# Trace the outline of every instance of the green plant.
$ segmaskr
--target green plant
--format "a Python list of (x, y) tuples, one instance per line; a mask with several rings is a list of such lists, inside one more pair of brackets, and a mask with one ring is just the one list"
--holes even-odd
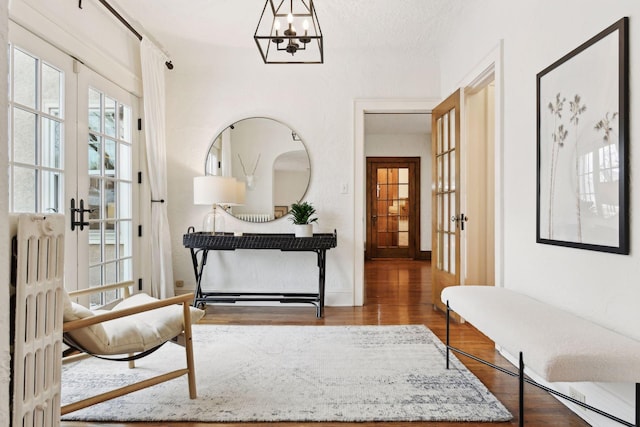
[(311, 218), (311, 216), (315, 214), (316, 211), (312, 204), (307, 202), (296, 202), (291, 205), (290, 213), (291, 215), (290, 220), (295, 224), (309, 224), (317, 221), (318, 217)]

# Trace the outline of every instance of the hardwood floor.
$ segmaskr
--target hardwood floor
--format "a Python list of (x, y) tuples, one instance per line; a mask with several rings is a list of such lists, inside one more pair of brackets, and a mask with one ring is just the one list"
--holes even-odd
[[(314, 307), (247, 307), (210, 305), (207, 309), (207, 314), (201, 323), (214, 324), (228, 324), (365, 325), (424, 324), (444, 341), (445, 335), (445, 317), (443, 313), (433, 310), (431, 303), (431, 276), (429, 261), (382, 260), (367, 262), (365, 266), (366, 302), (363, 307), (326, 307), (324, 319), (316, 319)], [(479, 378), (514, 415), (514, 419), (507, 423), (465, 423), (439, 422), (383, 423), (392, 426), (436, 426), (441, 427), (480, 426), (485, 427), (518, 425), (517, 414), (517, 379), (459, 355), (460, 360)], [(545, 392), (530, 386), (525, 387), (525, 418), (527, 426), (585, 426), (589, 425)], [(493, 363), (510, 368), (510, 364), (495, 351), (493, 343), (469, 324), (457, 324), (452, 327), (451, 336), (452, 342), (467, 351)], [(269, 427), (290, 426), (353, 426), (353, 423), (218, 423), (217, 426), (234, 427), (265, 426)], [(142, 424), (62, 422), (61, 427), (109, 426), (114, 427), (134, 427)], [(150, 426), (197, 427), (217, 425), (210, 423), (142, 423), (145, 427)], [(370, 427), (381, 423), (359, 423), (358, 427)]]

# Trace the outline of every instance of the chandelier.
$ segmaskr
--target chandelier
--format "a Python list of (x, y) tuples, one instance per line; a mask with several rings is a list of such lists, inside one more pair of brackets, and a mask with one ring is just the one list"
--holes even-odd
[(267, 0), (254, 35), (255, 40), (263, 60), (266, 64), (277, 63), (295, 63), (318, 64), (323, 63), (323, 38), (314, 5), (312, 0)]

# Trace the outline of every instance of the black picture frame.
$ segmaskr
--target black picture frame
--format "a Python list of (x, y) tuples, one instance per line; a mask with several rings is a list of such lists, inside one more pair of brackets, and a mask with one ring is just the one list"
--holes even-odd
[(546, 244), (621, 254), (629, 254), (629, 187), (628, 156), (629, 135), (628, 18), (624, 17), (537, 74), (537, 211), (536, 242)]

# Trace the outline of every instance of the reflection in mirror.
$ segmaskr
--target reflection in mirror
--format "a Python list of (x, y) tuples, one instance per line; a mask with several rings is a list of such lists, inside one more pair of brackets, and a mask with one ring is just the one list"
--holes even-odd
[(212, 175), (232, 176), (246, 184), (245, 204), (227, 208), (227, 212), (239, 219), (251, 222), (268, 222), (285, 215), (289, 210), (290, 205), (302, 199), (308, 187), (310, 176), (310, 165), (308, 153), (303, 142), (297, 133), (279, 121), (267, 118), (249, 118), (238, 121), (226, 128), (213, 141), (208, 152), (205, 167), (205, 174)]

